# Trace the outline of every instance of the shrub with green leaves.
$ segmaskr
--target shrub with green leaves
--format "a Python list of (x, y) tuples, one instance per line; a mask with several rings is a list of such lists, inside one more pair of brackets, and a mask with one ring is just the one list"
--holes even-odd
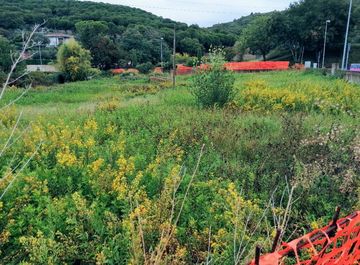
[(72, 39), (65, 43), (60, 47), (57, 55), (57, 59), (59, 64), (60, 69), (63, 73), (67, 81), (79, 81), (88, 79), (92, 75), (96, 75), (97, 71), (91, 67), (91, 56), (89, 51), (85, 49), (76, 41)]
[(136, 67), (141, 73), (146, 74), (150, 72), (153, 68), (154, 67), (152, 63), (150, 62), (146, 62), (148, 63), (138, 64)]
[(192, 94), (196, 97), (197, 101), (201, 106), (206, 107), (210, 107), (217, 106), (221, 107), (233, 99), (234, 95), (234, 85), (235, 79), (232, 72), (227, 71), (224, 67), (225, 59), (225, 55), (223, 50), (219, 48), (214, 49), (210, 50), (209, 61), (210, 69), (201, 70), (193, 77), (192, 82)]

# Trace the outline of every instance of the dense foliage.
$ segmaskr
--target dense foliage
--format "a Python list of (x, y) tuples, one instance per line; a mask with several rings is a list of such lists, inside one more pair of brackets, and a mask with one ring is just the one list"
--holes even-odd
[[(1, 11), (0, 16), (0, 35), (4, 35), (15, 42), (18, 35), (18, 29), (29, 29), (33, 24), (47, 21), (45, 27), (52, 31), (63, 30), (69, 30), (79, 35), (82, 43), (85, 47), (91, 50), (93, 58), (93, 65), (103, 68), (108, 68), (117, 64), (123, 66), (131, 59), (133, 67), (140, 63), (150, 62), (154, 64), (160, 62), (160, 37), (164, 38), (165, 59), (169, 59), (168, 46), (172, 46), (174, 25), (177, 29), (178, 39), (177, 46), (178, 52), (185, 52), (196, 56), (209, 49), (211, 45), (226, 46), (232, 46), (235, 42), (236, 36), (232, 34), (225, 34), (211, 31), (194, 25), (190, 26), (159, 17), (139, 9), (118, 5), (72, 0), (50, 0), (46, 1), (40, 0), (0, 0)], [(116, 48), (112, 50), (115, 44)]]
[(274, 36), (270, 30), (271, 25), (270, 24), (270, 17), (264, 16), (260, 16), (255, 19), (246, 27), (242, 33), (237, 45), (240, 51), (244, 52), (248, 48), (251, 54), (258, 54), (262, 55), (264, 61), (266, 61), (266, 56), (270, 51), (276, 47), (275, 41), (274, 40)]
[[(250, 52), (274, 60), (283, 59), (299, 62), (305, 60), (318, 61), (321, 56), (323, 45), (323, 39), (326, 20), (331, 20), (328, 30), (328, 63), (340, 61), (348, 12), (348, 0), (303, 0), (295, 2), (287, 9), (283, 11), (263, 14), (252, 14), (229, 23), (219, 24), (207, 29), (201, 28), (196, 25), (188, 25), (162, 18), (141, 10), (124, 6), (72, 0), (51, 0), (47, 1), (37, 0), (14, 1), (0, 0), (2, 11), (0, 15), (0, 34), (9, 39), (13, 44), (20, 45), (21, 37), (19, 30), (28, 29), (34, 24), (47, 20), (45, 27), (50, 31), (67, 30), (73, 32), (85, 47), (91, 51), (93, 66), (105, 70), (118, 66), (123, 67), (127, 66), (136, 67), (141, 64), (148, 63), (155, 65), (160, 65), (160, 53), (161, 38), (163, 38), (164, 58), (165, 63), (170, 60), (170, 50), (172, 46), (174, 25), (177, 31), (177, 52), (192, 56), (201, 57), (213, 46), (221, 46), (226, 47), (226, 60), (241, 60), (244, 53)], [(352, 16), (350, 36), (349, 40), (352, 44), (352, 50), (350, 54), (350, 62), (359, 62), (360, 18), (360, 9), (359, 0), (355, 0)], [(55, 53), (50, 49), (44, 48), (42, 57), (45, 62), (53, 61)], [(33, 61), (39, 63), (39, 58), (35, 55)]]
[[(283, 220), (288, 198), (287, 190), (294, 188), (293, 202), (284, 240), (298, 236), (331, 220), (335, 206), (342, 205), (344, 215), (359, 207), (360, 167), (359, 124), (359, 87), (311, 73), (291, 72), (235, 75), (235, 88), (238, 92), (235, 100), (241, 102), (240, 107), (230, 104), (225, 108), (199, 109), (189, 90), (189, 81), (181, 78), (175, 91), (169, 83), (154, 83), (141, 76), (134, 80), (111, 78), (72, 83), (32, 91), (18, 102), (18, 108), (27, 110), (26, 120), (33, 120), (27, 133), (11, 146), (0, 162), (0, 195), (9, 182), (15, 181), (0, 203), (0, 262), (6, 264), (197, 264), (209, 262), (216, 264), (244, 264), (253, 257), (255, 244), (261, 244), (265, 250), (270, 249), (276, 225)], [(11, 108), (0, 113), (0, 146), (6, 141), (16, 122), (17, 109)], [(341, 92), (338, 111), (319, 111), (319, 102), (333, 104), (331, 92)], [(28, 159), (38, 147), (38, 151), (24, 172), (17, 176), (17, 166)], [(8, 90), (3, 104), (18, 96), (22, 91)], [(282, 96), (290, 91), (296, 91), (289, 100)], [(304, 100), (308, 107), (298, 107), (297, 102)], [(277, 111), (270, 113), (271, 103)], [(269, 102), (266, 93), (274, 95)], [(309, 84), (313, 85), (317, 92), (310, 90)], [(278, 101), (282, 108), (275, 107)], [(14, 135), (21, 133), (20, 127)]]
[(0, 84), (2, 84), (5, 80), (6, 73), (9, 72), (12, 64), (11, 57), (11, 53), (12, 47), (9, 41), (5, 38), (1, 36), (0, 37)]
[[(238, 52), (243, 53), (245, 48), (249, 48), (251, 52), (261, 55), (268, 54), (270, 50), (277, 48), (278, 52), (271, 56), (271, 59), (288, 59), (294, 62), (299, 62), (302, 60), (310, 60), (317, 62), (322, 52), (324, 39), (325, 23), (328, 19), (332, 22), (328, 26), (328, 33), (327, 46), (329, 62), (339, 62), (342, 57), (342, 50), (348, 14), (349, 0), (301, 0), (291, 4), (289, 8), (280, 12), (274, 12), (266, 14), (255, 14), (230, 23), (215, 25), (213, 30), (229, 33), (237, 32), (239, 41), (241, 45), (236, 45), (235, 48)], [(360, 60), (358, 47), (360, 34), (360, 1), (354, 0), (353, 9), (351, 20), (350, 37), (349, 42), (353, 44), (353, 49), (350, 55), (350, 61), (356, 62)]]

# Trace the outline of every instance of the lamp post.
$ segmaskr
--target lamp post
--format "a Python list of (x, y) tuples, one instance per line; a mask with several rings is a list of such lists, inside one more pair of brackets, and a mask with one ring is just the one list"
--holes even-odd
[(326, 20), (325, 32), (324, 39), (323, 55), (322, 64), (322, 68), (325, 68), (325, 61), (326, 47), (327, 35), (328, 25), (331, 21), (330, 20)]
[(163, 42), (164, 38), (161, 38), (161, 67), (163, 68), (164, 67), (163, 64)]
[(350, 0), (350, 3), (348, 17), (347, 25), (345, 37), (344, 48), (343, 52), (342, 65), (342, 70), (345, 70), (345, 66), (346, 54), (348, 42), (348, 38), (350, 23), (352, 7), (353, 0)]

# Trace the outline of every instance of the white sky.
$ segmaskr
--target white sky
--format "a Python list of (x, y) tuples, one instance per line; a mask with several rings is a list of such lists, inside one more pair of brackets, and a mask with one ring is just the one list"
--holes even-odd
[(275, 10), (282, 10), (287, 8), (294, 0), (213, 0), (133, 0), (90, 0), (96, 2), (103, 2), (124, 5), (139, 8), (160, 16), (189, 24), (197, 24), (204, 27), (219, 23), (232, 21), (243, 16), (248, 15), (253, 12), (267, 12)]

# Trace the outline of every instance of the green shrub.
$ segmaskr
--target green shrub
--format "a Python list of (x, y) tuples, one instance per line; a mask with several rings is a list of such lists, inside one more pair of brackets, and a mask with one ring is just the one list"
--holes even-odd
[(52, 73), (36, 72), (31, 72), (29, 76), (30, 79), (33, 87), (40, 86), (50, 86), (59, 83), (58, 75), (60, 74), (56, 73)]
[(74, 40), (70, 40), (62, 45), (59, 49), (57, 56), (58, 64), (59, 62), (60, 69), (63, 73), (67, 81), (78, 81), (85, 80), (92, 76), (92, 75), (96, 75), (98, 71), (95, 69), (91, 68), (91, 56), (89, 51), (83, 48), (79, 43)]
[(224, 68), (224, 52), (220, 49), (212, 49), (209, 57), (210, 61), (210, 68), (206, 70), (201, 70), (193, 77), (192, 82), (192, 94), (196, 97), (197, 101), (201, 106), (206, 107), (219, 106), (221, 107), (233, 99), (234, 95), (234, 85), (235, 79), (232, 73), (228, 71)]
[(0, 71), (0, 84), (3, 84), (5, 82), (6, 78), (6, 74), (4, 72)]
[(150, 72), (153, 68), (154, 67), (152, 63), (148, 62), (146, 63), (140, 64), (135, 67), (141, 72), (141, 73), (146, 74)]

